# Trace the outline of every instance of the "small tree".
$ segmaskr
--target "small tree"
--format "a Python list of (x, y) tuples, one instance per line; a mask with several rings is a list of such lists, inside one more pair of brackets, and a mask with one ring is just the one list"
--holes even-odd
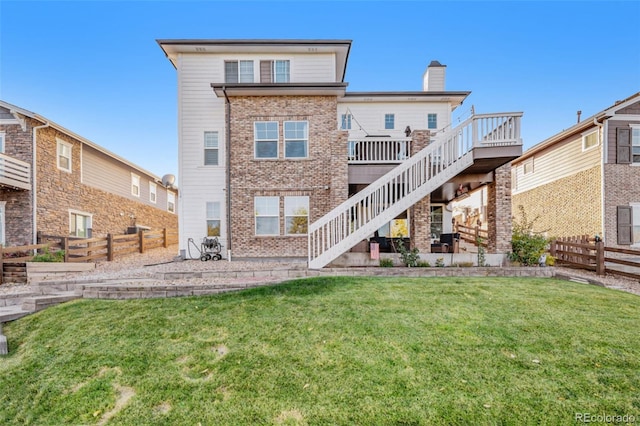
[(395, 246), (396, 250), (400, 255), (402, 262), (408, 267), (417, 267), (419, 262), (420, 257), (419, 256), (419, 252), (418, 248), (414, 248), (410, 250), (407, 250), (402, 239), (400, 238), (395, 241)]
[(512, 239), (511, 241), (512, 247), (512, 251), (509, 255), (510, 260), (518, 262), (526, 266), (537, 265), (541, 254), (543, 254), (549, 242), (549, 240), (540, 233), (533, 231), (533, 225), (537, 217), (530, 221), (528, 219), (523, 205), (518, 206), (521, 218), (519, 222), (514, 216)]

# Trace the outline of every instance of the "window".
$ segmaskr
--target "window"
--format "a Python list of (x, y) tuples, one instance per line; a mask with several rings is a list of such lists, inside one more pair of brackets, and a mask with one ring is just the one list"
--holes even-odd
[(394, 129), (395, 117), (395, 115), (393, 114), (385, 114), (385, 118), (384, 127), (386, 129)]
[(583, 134), (582, 139), (582, 150), (585, 151), (598, 145), (598, 132), (597, 130), (588, 134)]
[(218, 131), (204, 131), (204, 165), (218, 165), (219, 158)]
[(437, 114), (428, 114), (427, 121), (428, 121), (427, 126), (428, 129), (437, 129)]
[(255, 158), (278, 158), (278, 122), (254, 122), (254, 129), (255, 151)]
[(244, 60), (242, 61), (225, 61), (225, 83), (254, 83), (253, 61), (249, 60)]
[(430, 215), (430, 228), (431, 238), (435, 240), (439, 240), (441, 235), (443, 231), (444, 208), (441, 204), (440, 206), (431, 206)]
[(150, 202), (155, 204), (157, 200), (157, 186), (155, 183), (151, 182), (149, 184), (149, 200)]
[(307, 234), (309, 211), (309, 196), (288, 196), (284, 198), (285, 230), (287, 235)]
[(631, 134), (632, 156), (632, 163), (636, 164), (640, 164), (640, 127), (636, 127), (632, 125), (631, 128)]
[(260, 61), (260, 83), (290, 83), (290, 61), (286, 60), (277, 60), (275, 61), (268, 60), (264, 61)]
[(284, 122), (284, 132), (285, 154), (285, 158), (306, 158), (308, 155), (307, 149), (308, 141), (308, 121), (291, 121), (289, 122)]
[(176, 206), (175, 193), (168, 191), (167, 192), (167, 211), (174, 213), (176, 212)]
[(340, 128), (343, 130), (350, 130), (351, 128), (351, 122), (352, 118), (351, 114), (342, 114), (341, 117), (341, 124)]
[(634, 245), (640, 245), (640, 203), (631, 203), (632, 213), (632, 241)]
[(74, 211), (70, 211), (69, 230), (69, 235), (74, 237), (89, 238), (91, 237), (90, 233), (91, 225), (91, 215), (86, 213), (78, 212)]
[(6, 245), (5, 232), (5, 211), (6, 201), (0, 201), (0, 244), (5, 245)]
[(4, 153), (5, 151), (5, 132), (0, 132), (0, 153)]
[(58, 169), (68, 172), (72, 172), (72, 145), (66, 142), (57, 139), (57, 165)]
[(220, 202), (206, 202), (206, 212), (207, 236), (220, 236), (221, 225), (220, 214)]
[(131, 174), (131, 192), (133, 196), (139, 197), (140, 195), (140, 179), (139, 175)]
[(259, 196), (254, 198), (255, 212), (255, 229), (256, 235), (279, 235), (279, 197), (275, 196)]

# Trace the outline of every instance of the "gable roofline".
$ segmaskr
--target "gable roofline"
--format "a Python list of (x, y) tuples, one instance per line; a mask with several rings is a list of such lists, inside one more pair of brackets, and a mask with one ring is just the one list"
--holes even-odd
[(161, 178), (154, 174), (116, 154), (97, 144), (77, 134), (45, 117), (31, 111), (19, 107), (4, 101), (0, 100), (0, 106), (10, 110), (12, 112), (34, 119), (50, 126), (55, 129), (106, 155), (130, 167), (143, 174), (152, 178), (157, 182), (162, 182)]
[(289, 52), (298, 53), (316, 53), (331, 52), (336, 54), (336, 74), (340, 82), (344, 82), (347, 63), (352, 41), (340, 39), (157, 39), (156, 41), (176, 70), (176, 54), (183, 53), (203, 54), (210, 53), (285, 53)]
[(569, 137), (583, 132), (591, 128), (596, 126), (595, 122), (600, 123), (614, 115), (617, 111), (626, 107), (640, 100), (640, 91), (623, 100), (618, 101), (609, 107), (583, 120), (569, 128), (562, 131), (550, 137), (531, 147), (511, 163), (513, 165), (517, 164), (554, 145), (563, 141)]

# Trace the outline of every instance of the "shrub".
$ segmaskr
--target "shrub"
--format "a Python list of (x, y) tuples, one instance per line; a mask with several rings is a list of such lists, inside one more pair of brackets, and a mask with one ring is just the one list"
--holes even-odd
[(510, 260), (514, 261), (526, 266), (537, 265), (541, 254), (543, 254), (549, 242), (549, 240), (541, 234), (533, 231), (533, 224), (535, 220), (528, 221), (523, 205), (518, 205), (520, 211), (521, 219), (518, 223), (514, 220), (512, 239), (511, 241), (512, 247), (512, 251), (509, 255)]
[(64, 262), (64, 252), (65, 251), (61, 250), (51, 253), (48, 248), (49, 247), (45, 247), (42, 253), (36, 255), (30, 260), (33, 262)]
[(419, 267), (431, 267), (430, 263), (427, 261), (419, 261), (417, 265)]
[(436, 263), (435, 266), (438, 267), (443, 267), (445, 266), (444, 262), (444, 258), (441, 257), (436, 259)]
[(395, 246), (398, 253), (400, 254), (402, 262), (408, 267), (414, 267), (418, 266), (419, 256), (419, 251), (416, 247), (410, 250), (407, 250), (402, 239), (397, 239), (395, 242)]
[(483, 267), (487, 266), (486, 262), (485, 249), (483, 245), (484, 241), (481, 237), (477, 237), (476, 242), (478, 248), (477, 259), (477, 263), (478, 267)]
[(379, 265), (381, 267), (394, 267), (393, 260), (389, 258), (382, 258), (381, 260), (380, 258)]

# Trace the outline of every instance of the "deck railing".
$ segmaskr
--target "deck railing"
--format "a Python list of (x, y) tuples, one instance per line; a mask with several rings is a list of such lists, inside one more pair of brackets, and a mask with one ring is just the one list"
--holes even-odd
[(410, 157), (411, 149), (411, 138), (399, 138), (395, 139), (389, 138), (364, 138), (366, 139), (349, 140), (348, 145), (348, 160), (349, 164), (398, 164)]
[(31, 189), (31, 167), (29, 163), (13, 158), (4, 154), (0, 153), (0, 186), (7, 186), (27, 190)]

